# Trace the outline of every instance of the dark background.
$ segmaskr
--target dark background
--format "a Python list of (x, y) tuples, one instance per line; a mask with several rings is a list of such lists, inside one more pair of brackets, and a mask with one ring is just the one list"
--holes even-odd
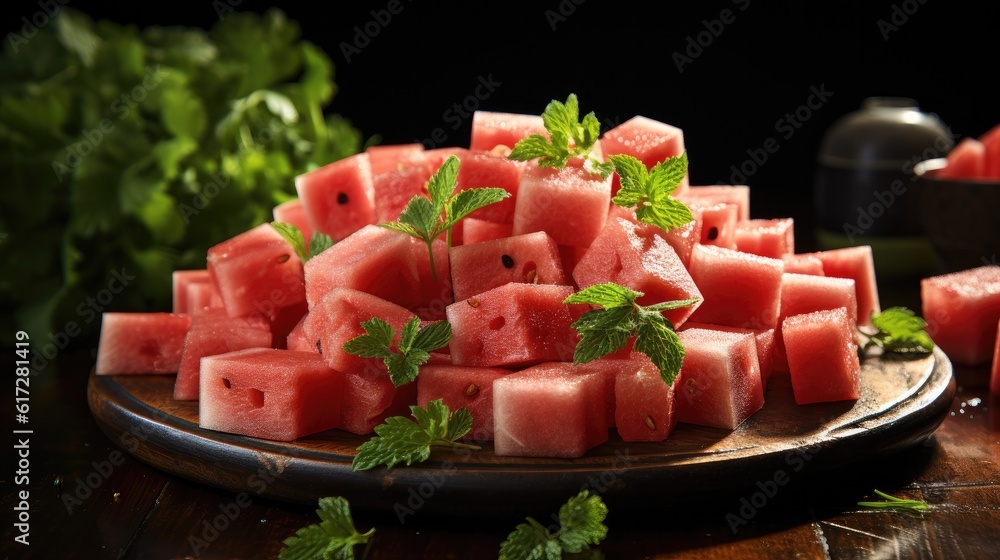
[[(539, 114), (548, 101), (577, 93), (583, 112), (594, 111), (606, 128), (639, 114), (683, 128), (690, 159), (692, 184), (735, 183), (730, 165), (738, 167), (770, 137), (781, 147), (743, 183), (751, 185), (753, 217), (793, 216), (809, 224), (816, 155), (823, 135), (836, 119), (858, 108), (866, 96), (903, 96), (915, 98), (924, 110), (937, 114), (958, 136), (978, 136), (1000, 121), (996, 90), (986, 82), (998, 70), (1000, 8), (994, 3), (966, 3), (938, 0), (818, 2), (743, 0), (677, 3), (643, 3), (570, 0), (527, 2), (430, 2), (398, 0), (396, 14), (386, 11), (391, 2), (285, 2), (277, 5), (301, 26), (302, 37), (324, 48), (333, 59), (339, 92), (328, 110), (347, 116), (368, 137), (377, 136), (383, 144), (427, 140), (440, 127), (447, 137), (441, 145), (467, 145), (472, 122), (453, 110), (456, 103), (487, 110)], [(68, 4), (98, 18), (139, 25), (189, 25), (209, 28), (230, 9), (263, 12), (276, 3), (245, 0), (207, 0), (195, 3), (74, 1)], [(813, 87), (833, 94), (792, 133), (778, 122), (807, 102)], [(481, 100), (475, 96), (481, 78), (501, 84)], [(20, 14), (37, 9), (34, 3), (22, 3), (22, 11), (8, 5), (12, 30)], [(695, 55), (679, 70), (674, 54)], [(731, 24), (718, 22), (726, 8), (732, 12)], [(702, 51), (686, 50), (700, 38)], [(373, 10), (389, 22), (376, 25)], [(365, 28), (377, 32), (358, 36)]]

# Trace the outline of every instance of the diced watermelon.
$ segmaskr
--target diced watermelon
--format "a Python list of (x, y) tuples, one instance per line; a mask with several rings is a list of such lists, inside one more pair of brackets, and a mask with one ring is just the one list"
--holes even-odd
[(822, 262), (817, 256), (806, 254), (786, 254), (781, 257), (784, 263), (784, 271), (791, 273), (808, 274), (818, 276), (825, 276)]
[(999, 123), (979, 138), (984, 147), (984, 177), (992, 179), (1000, 179), (1000, 125)]
[(352, 370), (344, 373), (345, 387), (342, 413), (340, 423), (343, 430), (360, 436), (373, 433), (374, 427), (384, 422), (386, 418), (393, 416), (411, 417), (409, 406), (416, 404), (417, 384), (412, 382), (396, 388), (383, 367), (381, 371), (371, 368), (363, 370)]
[(521, 180), (526, 166), (524, 162), (517, 161), (486, 151), (471, 150), (461, 158), (456, 185), (456, 192), (474, 188), (502, 188), (510, 194), (508, 198), (475, 211), (469, 217), (497, 223), (513, 224), (514, 214)]
[(701, 233), (699, 244), (710, 245), (736, 250), (736, 234), (739, 209), (734, 203), (694, 201), (688, 204), (697, 219), (700, 223), (698, 227)]
[(287, 339), (293, 329), (304, 317), (307, 313), (309, 307), (305, 301), (292, 306), (284, 307), (279, 310), (277, 314), (268, 324), (269, 329), (273, 337), (273, 348), (282, 349), (287, 349)]
[(195, 269), (193, 270), (175, 270), (172, 274), (172, 309), (173, 313), (186, 313), (190, 314), (192, 307), (188, 300), (188, 286), (196, 284), (203, 284), (212, 285), (210, 274), (207, 269)]
[(494, 414), (494, 452), (499, 456), (559, 457), (566, 458), (580, 457), (590, 449), (606, 441), (609, 435), (605, 414), (607, 385), (601, 373), (582, 373), (570, 363), (557, 362), (540, 364), (497, 379), (493, 382)]
[(757, 330), (775, 328), (778, 322), (783, 261), (708, 245), (696, 245), (693, 251), (690, 266), (690, 274), (704, 299), (690, 317), (691, 321), (753, 329)]
[(713, 329), (690, 328), (681, 331), (678, 335), (685, 351), (683, 362), (675, 391), (677, 421), (687, 423), (733, 430), (763, 406), (764, 400), (755, 336), (751, 333), (725, 332)]
[(565, 245), (558, 245), (558, 249), (562, 268), (568, 279), (572, 279), (572, 274), (578, 264), (589, 249), (588, 248)]
[(464, 407), (469, 411), (473, 419), (472, 427), (466, 438), (478, 441), (492, 441), (494, 436), (493, 384), (495, 380), (511, 373), (511, 370), (499, 368), (485, 368), (443, 365), (423, 365), (417, 379), (417, 404), (425, 408), (430, 401), (441, 399), (452, 412)]
[(420, 300), (418, 271), (413, 256), (411, 237), (404, 233), (369, 224), (308, 261), (305, 266), (306, 295), (311, 310), (331, 290), (339, 287), (364, 291), (408, 308), (416, 305)]
[(935, 177), (942, 179), (977, 179), (985, 177), (986, 150), (983, 142), (976, 138), (966, 137), (961, 140), (949, 153), (946, 158), (947, 165), (935, 173)]
[(859, 325), (871, 325), (870, 320), (872, 313), (878, 313), (881, 309), (873, 255), (871, 246), (867, 245), (856, 246), (825, 250), (805, 254), (818, 258), (822, 263), (824, 274), (829, 277), (844, 278), (849, 278), (855, 281), (857, 304), (856, 318)]
[(624, 367), (616, 373), (614, 386), (615, 408), (615, 426), (619, 435), (623, 441), (664, 441), (676, 425), (675, 385), (668, 385), (662, 379), (659, 371), (645, 355), (636, 353), (634, 359), (621, 361), (631, 367)]
[(335, 241), (339, 241), (364, 226), (375, 222), (373, 176), (369, 156), (365, 153), (359, 153), (331, 163), (296, 177), (295, 184), (298, 196), (305, 208), (307, 217), (312, 230), (327, 234)]
[(167, 374), (177, 372), (180, 365), (185, 336), (190, 327), (191, 317), (187, 314), (156, 312), (103, 312), (95, 371), (99, 375), (136, 374)]
[(269, 319), (273, 319), (281, 308), (295, 305), (306, 300), (302, 263), (292, 248), (270, 224), (264, 223), (210, 248), (207, 255), (208, 270), (219, 292), (228, 315), (235, 318), (256, 312)]
[(1000, 395), (1000, 321), (998, 321), (998, 330), (994, 347), (992, 362), (990, 388), (991, 394)]
[(319, 352), (314, 341), (310, 342), (309, 338), (305, 332), (304, 326), (308, 318), (308, 314), (302, 317), (295, 327), (291, 330), (286, 339), (286, 349), (297, 351), (306, 351)]
[(450, 344), (452, 360), (455, 365), (486, 367), (508, 367), (529, 365), (549, 361), (571, 361), (579, 336), (571, 325), (584, 311), (580, 305), (569, 306), (561, 302), (575, 292), (571, 286), (509, 283), (447, 306), (446, 313), (453, 335)]
[(181, 360), (175, 381), (173, 396), (174, 400), (195, 400), (199, 399), (200, 367), (202, 357), (217, 355), (250, 348), (270, 348), (272, 343), (272, 335), (269, 329), (258, 323), (242, 318), (230, 318), (223, 312), (217, 313), (204, 313), (193, 317), (190, 328), (185, 336)]
[(563, 271), (557, 244), (544, 232), (536, 232), (468, 245), (453, 247), (450, 251), (454, 297), (457, 302), (510, 282), (565, 285), (570, 284)]
[(462, 245), (468, 245), (508, 237), (512, 235), (512, 223), (503, 224), (485, 221), (467, 217), (458, 223), (463, 226), (463, 232)]
[(369, 159), (372, 177), (394, 170), (414, 159), (418, 159), (424, 151), (424, 146), (420, 143), (373, 145), (368, 147), (365, 151)]
[[(444, 320), (445, 307), (454, 301), (450, 258), (446, 240), (440, 237), (434, 241), (430, 250), (422, 240), (411, 237), (411, 258), (417, 272), (418, 280), (416, 302), (408, 307), (424, 320)], [(431, 251), (433, 251), (436, 274), (432, 272), (430, 259)], [(400, 263), (404, 268), (407, 263)]]
[[(701, 214), (699, 210), (691, 209), (695, 219), (687, 224), (664, 232), (661, 228), (659, 233), (675, 251), (687, 268), (693, 247), (701, 242)], [(608, 222), (616, 218), (623, 218), (635, 224), (640, 224), (634, 208), (623, 208), (613, 204), (609, 208)], [(644, 223), (645, 227), (656, 227)]]
[(859, 399), (860, 395), (860, 362), (854, 334), (856, 326), (845, 306), (836, 309), (791, 316), (782, 322), (782, 338), (785, 342), (792, 387), (797, 404)]
[[(845, 307), (850, 310), (847, 316), (853, 325), (857, 325), (857, 305), (855, 283), (853, 279), (798, 274), (785, 272), (782, 276), (780, 309), (778, 321), (780, 325), (785, 318), (802, 314)], [(783, 372), (788, 371), (788, 366), (783, 338), (778, 334), (774, 351), (774, 370)]]
[(928, 324), (927, 331), (937, 345), (957, 364), (968, 365), (984, 364), (989, 362), (993, 343), (997, 335), (997, 323), (1000, 318), (1000, 265), (986, 265), (975, 268), (921, 279), (921, 300), (923, 317)]
[(186, 299), (188, 308), (187, 313), (191, 315), (195, 315), (208, 310), (218, 309), (224, 311), (224, 306), (220, 294), (212, 281), (207, 282), (192, 282), (187, 284), (186, 289)]
[[(630, 155), (637, 158), (649, 169), (668, 158), (682, 154), (685, 150), (683, 132), (680, 128), (643, 116), (635, 116), (604, 133), (600, 139), (600, 146), (605, 157), (620, 154)], [(689, 183), (687, 174), (675, 192), (675, 196), (686, 191)], [(613, 177), (612, 195), (616, 194), (621, 184), (616, 173)]]
[(737, 221), (750, 220), (750, 190), (748, 185), (710, 185), (708, 186), (693, 186), (682, 193), (675, 195), (684, 202), (715, 203), (732, 203), (738, 205)]
[(425, 153), (421, 153), (400, 164), (397, 168), (374, 175), (372, 181), (373, 185), (374, 223), (380, 223), (396, 221), (403, 210), (415, 195), (422, 195), (427, 196), (426, 184), (438, 167), (433, 165)]
[[(701, 298), (702, 294), (692, 277), (672, 247), (664, 239), (661, 229), (655, 226), (633, 223), (621, 218), (610, 220), (573, 271), (573, 278), (580, 289), (606, 282), (613, 282), (643, 293), (638, 303), (646, 305), (675, 300)], [(699, 306), (701, 302), (693, 305), (665, 311), (664, 315), (676, 326), (683, 324)]]
[(499, 145), (513, 148), (517, 141), (534, 134), (540, 134), (546, 137), (550, 136), (546, 130), (541, 116), (524, 114), (483, 111), (474, 111), (472, 119), (470, 150), (491, 150)]
[(293, 225), (301, 231), (306, 242), (312, 238), (313, 233), (313, 229), (309, 222), (309, 219), (301, 199), (296, 198), (285, 202), (273, 207), (272, 214), (275, 221), (286, 223)]
[(783, 218), (779, 219), (751, 219), (737, 222), (735, 233), (735, 244), (737, 250), (767, 257), (783, 259), (784, 255), (794, 254), (794, 222), (792, 218)]
[(513, 236), (545, 230), (558, 244), (589, 247), (605, 225), (610, 199), (610, 177), (605, 180), (578, 167), (552, 168), (542, 168), (533, 163), (525, 169), (519, 189), (512, 230)]
[(702, 323), (693, 323), (688, 321), (678, 330), (684, 330), (692, 328), (696, 328), (744, 334), (753, 334), (755, 337), (756, 349), (759, 367), (761, 373), (762, 387), (766, 389), (767, 382), (773, 371), (775, 345), (779, 334), (776, 329), (766, 329), (756, 330), (720, 325), (714, 325)]
[(317, 353), (273, 349), (249, 349), (204, 358), (202, 362), (199, 407), (199, 426), (207, 429), (272, 440), (288, 441), (339, 426), (344, 388), (343, 374), (328, 368)]

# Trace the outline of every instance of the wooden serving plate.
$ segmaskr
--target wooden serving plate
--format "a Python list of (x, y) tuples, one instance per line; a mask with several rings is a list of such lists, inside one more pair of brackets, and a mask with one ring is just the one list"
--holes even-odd
[(586, 486), (601, 494), (610, 507), (662, 507), (725, 493), (736, 496), (755, 492), (757, 482), (773, 481), (780, 470), (790, 479), (814, 475), (924, 442), (944, 419), (956, 391), (951, 362), (938, 348), (929, 357), (905, 361), (870, 358), (862, 363), (862, 396), (858, 401), (801, 405), (795, 404), (787, 375), (771, 378), (763, 407), (733, 432), (679, 423), (666, 441), (655, 443), (623, 442), (612, 429), (609, 441), (577, 459), (496, 457), (488, 441), (480, 451), (459, 453), (435, 451), (428, 462), (356, 472), (350, 468), (355, 449), (368, 438), (334, 429), (291, 442), (270, 441), (200, 429), (197, 403), (172, 400), (173, 376), (89, 376), (88, 399), (93, 415), (106, 435), (135, 457), (167, 473), (226, 490), (289, 502), (314, 504), (322, 496), (344, 496), (356, 509), (394, 509), (399, 515), (461, 512), (473, 515), (520, 515), (546, 507), (555, 508)]

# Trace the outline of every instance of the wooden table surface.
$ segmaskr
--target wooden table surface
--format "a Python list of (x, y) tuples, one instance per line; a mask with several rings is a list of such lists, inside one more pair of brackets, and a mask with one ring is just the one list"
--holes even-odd
[[(957, 392), (948, 416), (930, 439), (916, 447), (830, 475), (797, 477), (758, 509), (745, 511), (747, 523), (732, 529), (729, 514), (738, 513), (752, 488), (741, 494), (668, 509), (652, 504), (644, 511), (611, 511), (606, 521), (610, 533), (599, 548), (606, 558), (915, 558), (956, 559), (1000, 558), (1000, 398), (988, 394), (988, 367), (956, 367)], [(101, 432), (87, 407), (86, 386), (93, 359), (91, 351), (60, 356), (57, 365), (32, 378), (30, 424), (13, 428), (30, 428), (29, 547), (17, 543), (15, 522), (21, 486), (16, 480), (16, 456), (7, 461), (7, 472), (0, 476), (4, 522), (3, 554), (9, 558), (158, 559), (202, 558), (209, 559), (275, 558), (283, 546), (282, 541), (301, 527), (318, 521), (313, 507), (277, 503), (251, 495), (250, 503), (235, 507), (237, 495), (164, 474), (129, 455)], [(500, 544), (517, 521), (413, 517), (401, 526), (393, 512), (354, 512), (358, 529), (377, 528), (369, 547), (355, 549), (359, 558), (380, 559), (409, 558), (496, 559)], [(901, 496), (926, 500), (933, 508), (921, 515), (869, 510), (855, 505), (858, 500), (871, 498), (874, 487)], [(212, 519), (227, 511), (238, 512), (222, 531), (209, 528)], [(524, 511), (524, 516), (548, 517), (548, 511)]]

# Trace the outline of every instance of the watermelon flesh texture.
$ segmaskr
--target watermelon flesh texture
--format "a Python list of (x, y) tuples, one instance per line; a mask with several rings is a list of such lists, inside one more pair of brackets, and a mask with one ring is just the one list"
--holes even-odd
[(409, 406), (416, 404), (417, 388), (416, 383), (409, 383), (396, 388), (383, 367), (381, 370), (374, 368), (344, 372), (345, 381), (344, 402), (340, 423), (341, 429), (357, 435), (364, 435), (372, 433), (375, 427), (384, 422), (386, 418), (393, 416), (411, 417)]
[(185, 314), (158, 312), (103, 312), (95, 370), (96, 375), (139, 374), (169, 374), (177, 372), (180, 367), (185, 337), (191, 325), (191, 315)]
[(500, 146), (511, 148), (520, 140), (534, 134), (549, 136), (541, 116), (525, 114), (484, 111), (474, 111), (472, 119), (470, 149), (488, 151)]
[(571, 361), (579, 337), (571, 325), (583, 312), (583, 306), (575, 305), (569, 306), (561, 303), (575, 291), (571, 286), (509, 283), (464, 300), (457, 301), (446, 308), (447, 319), (452, 326), (453, 336), (449, 345), (454, 365), (485, 367), (507, 367), (524, 366), (551, 361)]
[(304, 205), (301, 199), (295, 199), (289, 200), (274, 207), (272, 213), (274, 221), (286, 223), (293, 225), (301, 231), (304, 239), (307, 243), (311, 240), (313, 233), (313, 229), (309, 222), (309, 219)]
[(735, 233), (735, 246), (738, 251), (747, 252), (767, 257), (783, 259), (784, 255), (794, 254), (794, 220), (790, 218), (781, 218), (779, 219), (753, 219), (737, 222)]
[(946, 158), (947, 165), (935, 173), (935, 177), (942, 179), (980, 179), (986, 177), (986, 147), (982, 141), (976, 138), (966, 137), (961, 140), (949, 153)]
[(798, 404), (847, 400), (857, 400), (860, 396), (860, 362), (854, 334), (856, 327), (845, 306), (837, 309), (820, 311), (792, 316), (783, 321), (781, 330), (786, 350), (791, 383), (795, 399)]
[(462, 245), (469, 245), (486, 241), (500, 239), (511, 236), (513, 227), (512, 223), (496, 223), (467, 217), (460, 222), (463, 229)]
[(708, 202), (696, 201), (688, 203), (690, 208), (699, 222), (700, 239), (699, 244), (710, 245), (736, 250), (736, 233), (738, 221), (738, 208), (734, 203), (718, 202)]
[(690, 316), (691, 321), (753, 329), (757, 330), (775, 328), (778, 322), (783, 261), (713, 246), (697, 245), (693, 251), (690, 266), (690, 272), (704, 299), (701, 304)]
[(289, 441), (308, 435), (338, 427), (340, 423), (342, 403), (345, 395), (343, 374), (327, 368), (321, 356), (315, 353), (284, 350), (255, 348), (203, 358), (201, 369), (199, 409), (199, 426), (207, 429), (272, 440)]
[(824, 274), (830, 277), (854, 279), (857, 301), (856, 317), (859, 325), (867, 326), (871, 324), (871, 314), (881, 312), (879, 293), (872, 250), (870, 245), (854, 246), (808, 253), (804, 255), (818, 258), (822, 263)]
[(506, 157), (489, 152), (471, 150), (462, 156), (456, 182), (456, 192), (474, 188), (501, 188), (511, 195), (500, 201), (475, 211), (468, 217), (498, 223), (513, 223), (520, 182), (527, 164), (519, 161), (511, 160)]
[(399, 164), (397, 168), (373, 176), (374, 223), (380, 223), (396, 221), (414, 195), (422, 195), (427, 196), (426, 184), (436, 169), (425, 153), (423, 153)]
[[(848, 278), (825, 277), (790, 273), (784, 273), (782, 277), (779, 325), (788, 317), (811, 312), (835, 309), (841, 307), (849, 308), (848, 317), (853, 326), (858, 323), (855, 282)], [(787, 372), (788, 366), (784, 342), (779, 330), (774, 350), (774, 361), (773, 366), (776, 371)]]
[(355, 231), (366, 225), (375, 223), (374, 191), (372, 170), (368, 154), (360, 153), (331, 163), (296, 177), (294, 186), (305, 209), (308, 221), (312, 230), (327, 234), (335, 241), (343, 239)]
[[(600, 137), (600, 147), (605, 157), (621, 154), (630, 155), (637, 158), (649, 169), (668, 158), (680, 155), (685, 151), (683, 132), (680, 128), (643, 116), (637, 115), (607, 131)], [(673, 195), (683, 194), (688, 188), (689, 180), (687, 174)], [(617, 193), (620, 187), (620, 180), (617, 174), (613, 175), (612, 196)]]
[(568, 285), (569, 281), (563, 271), (558, 246), (545, 232), (536, 232), (468, 245), (453, 247), (450, 252), (454, 293), (455, 300), (462, 300), (511, 282), (534, 284)]
[(668, 385), (662, 379), (659, 371), (645, 355), (636, 354), (636, 358), (624, 362), (630, 367), (624, 367), (616, 374), (614, 384), (615, 410), (615, 426), (619, 435), (623, 441), (662, 441), (667, 438), (676, 425), (675, 385)]
[(557, 362), (540, 364), (497, 379), (493, 382), (494, 436), (494, 451), (497, 456), (553, 457), (570, 458), (580, 457), (594, 447), (608, 440), (608, 431), (605, 409), (607, 384), (602, 373), (583, 373), (568, 362)]
[(784, 272), (804, 274), (808, 274), (818, 276), (825, 276), (822, 262), (818, 257), (807, 254), (786, 254), (781, 256), (784, 264)]
[[(446, 306), (454, 301), (451, 267), (447, 242), (442, 238), (435, 239), (430, 249), (423, 241), (411, 237), (411, 258), (416, 268), (418, 280), (418, 290), (417, 301), (409, 307), (423, 320), (444, 320)], [(432, 272), (430, 257), (433, 250), (434, 260), (433, 266), (436, 272)]]
[(922, 316), (928, 325), (926, 330), (933, 340), (955, 363), (963, 365), (978, 365), (988, 363), (991, 357), (993, 344), (997, 334), (997, 323), (1000, 318), (1000, 265), (988, 265), (961, 271), (921, 279), (921, 298)]
[(286, 349), (297, 351), (310, 351), (319, 353), (316, 347), (315, 341), (311, 342), (305, 332), (304, 326), (308, 318), (308, 313), (300, 319), (300, 320), (290, 332), (286, 338)]
[(755, 338), (756, 350), (759, 368), (761, 375), (762, 387), (766, 390), (767, 382), (773, 372), (775, 345), (779, 334), (776, 329), (766, 329), (756, 330), (725, 326), (700, 323), (693, 323), (689, 321), (683, 325), (680, 330), (695, 328), (743, 334), (753, 334)]
[(588, 248), (605, 224), (610, 200), (610, 177), (605, 180), (578, 167), (544, 168), (531, 164), (526, 167), (520, 184), (514, 217), (512, 234), (517, 235), (542, 231), (547, 233), (560, 245), (569, 245)]
[(1000, 124), (997, 124), (979, 138), (984, 147), (984, 169), (983, 173), (984, 177), (991, 179), (1000, 179)]
[(744, 421), (763, 406), (764, 400), (755, 336), (751, 333), (725, 332), (713, 329), (690, 328), (681, 331), (678, 335), (685, 350), (685, 354), (676, 387), (677, 420), (681, 422), (730, 430), (734, 430)]
[(188, 292), (188, 286), (201, 284), (212, 285), (211, 277), (207, 269), (196, 269), (192, 270), (176, 270), (172, 272), (172, 313), (186, 313), (190, 314), (193, 307), (197, 309), (197, 304), (189, 301)]
[(231, 318), (221, 313), (205, 313), (193, 317), (190, 329), (185, 337), (181, 361), (175, 381), (173, 396), (174, 400), (199, 400), (201, 358), (251, 348), (269, 348), (272, 344), (272, 335), (270, 330), (263, 325), (240, 318)]
[(706, 204), (723, 203), (736, 204), (738, 208), (737, 221), (745, 221), (750, 219), (750, 188), (746, 185), (709, 185), (707, 186), (693, 186), (686, 191), (675, 196), (685, 203), (693, 202)]
[(1000, 395), (1000, 321), (998, 321), (998, 330), (994, 347), (990, 383), (990, 390), (993, 395)]
[(417, 379), (417, 405), (425, 408), (429, 402), (440, 399), (452, 412), (464, 407), (469, 411), (473, 419), (472, 428), (465, 438), (481, 442), (494, 440), (493, 381), (512, 373), (511, 370), (500, 368), (485, 368), (443, 365), (425, 365), (420, 368), (420, 373)]
[[(607, 282), (613, 282), (645, 294), (637, 300), (643, 306), (667, 301), (702, 298), (702, 293), (678, 255), (665, 239), (659, 227), (643, 224), (637, 224), (621, 218), (615, 218), (608, 223), (577, 265), (573, 271), (573, 278), (580, 289)], [(685, 322), (703, 302), (698, 302), (690, 306), (664, 311), (664, 315), (676, 328)]]
[[(657, 232), (673, 248), (683, 263), (687, 268), (693, 247), (701, 242), (701, 214), (696, 208), (691, 210), (695, 219), (687, 224), (667, 231), (661, 230)], [(609, 211), (608, 223), (617, 218), (625, 219), (635, 224), (640, 224), (634, 208), (625, 208), (612, 204)], [(648, 224), (643, 224), (645, 228), (655, 227)]]
[(410, 161), (418, 159), (423, 155), (424, 147), (421, 143), (375, 145), (367, 147), (365, 152), (368, 156), (372, 177), (397, 169), (402, 165), (406, 165)]
[(224, 305), (218, 292), (213, 283), (209, 282), (196, 282), (188, 283), (185, 290), (186, 294), (187, 309), (186, 313), (193, 315), (201, 313), (207, 310), (217, 309), (224, 310)]
[(227, 313), (231, 317), (239, 317), (255, 313), (272, 320), (281, 308), (291, 306), (305, 301), (305, 288), (302, 263), (292, 248), (270, 224), (262, 224), (208, 249), (207, 258), (208, 269), (220, 295)]

